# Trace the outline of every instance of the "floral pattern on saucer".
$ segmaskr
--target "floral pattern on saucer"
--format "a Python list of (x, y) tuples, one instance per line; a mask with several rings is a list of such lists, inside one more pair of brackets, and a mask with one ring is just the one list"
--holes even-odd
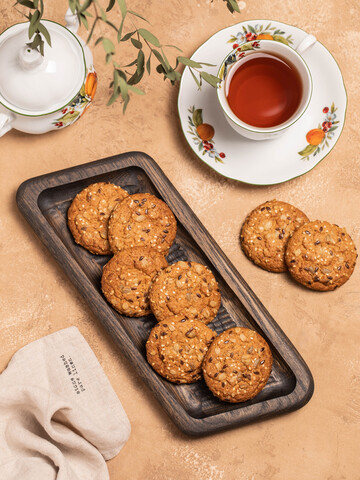
[(276, 26), (272, 26), (270, 22), (264, 29), (264, 26), (259, 24), (253, 25), (249, 24), (246, 26), (242, 24), (242, 30), (235, 35), (231, 35), (231, 36), (227, 43), (232, 43), (234, 49), (238, 48), (242, 44), (256, 40), (272, 40), (280, 42), (290, 46), (293, 44), (292, 34), (285, 37), (286, 32)]
[(198, 146), (198, 150), (204, 155), (206, 154), (217, 162), (224, 163), (223, 160), (226, 156), (224, 152), (218, 152), (214, 146), (215, 142), (213, 138), (215, 134), (214, 128), (209, 124), (203, 122), (202, 109), (195, 109), (195, 106), (191, 106), (188, 111), (191, 115), (188, 116), (188, 132), (192, 137), (194, 144)]
[(324, 107), (323, 112), (325, 116), (324, 120), (321, 125), (319, 124), (317, 128), (311, 130), (306, 134), (306, 138), (308, 145), (302, 150), (298, 153), (302, 158), (304, 160), (309, 160), (310, 155), (315, 156), (320, 153), (320, 151), (329, 146), (328, 140), (332, 139), (334, 135), (334, 131), (337, 129), (340, 122), (335, 120), (336, 116), (336, 109), (334, 103), (332, 103), (331, 107)]

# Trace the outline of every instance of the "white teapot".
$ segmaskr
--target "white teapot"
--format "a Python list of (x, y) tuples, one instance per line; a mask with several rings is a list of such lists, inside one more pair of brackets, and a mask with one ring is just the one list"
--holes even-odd
[(77, 18), (69, 9), (65, 15), (66, 26), (47, 20), (42, 20), (51, 35), (51, 48), (45, 41), (43, 57), (37, 50), (32, 49), (25, 44), (29, 42), (28, 35), (28, 22), (13, 25), (0, 34), (0, 137), (13, 128), (20, 131), (33, 134), (38, 134), (62, 128), (72, 124), (82, 116), (94, 98), (97, 84), (97, 75), (94, 68), (92, 53), (83, 40), (76, 33), (79, 27)]

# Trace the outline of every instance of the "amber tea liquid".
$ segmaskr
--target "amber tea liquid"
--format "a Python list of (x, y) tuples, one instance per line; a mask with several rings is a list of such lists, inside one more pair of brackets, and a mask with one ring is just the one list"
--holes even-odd
[(300, 104), (303, 92), (301, 78), (296, 68), (289, 62), (281, 57), (266, 53), (258, 52), (248, 55), (241, 61), (240, 66), (233, 72), (229, 72), (229, 81), (227, 95), (227, 100), (231, 109), (240, 120), (254, 127), (268, 128), (277, 126), (287, 121), (297, 110)]

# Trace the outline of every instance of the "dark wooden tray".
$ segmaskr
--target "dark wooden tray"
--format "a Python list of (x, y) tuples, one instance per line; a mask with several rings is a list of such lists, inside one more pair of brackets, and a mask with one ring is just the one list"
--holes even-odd
[[(27, 180), (19, 188), (17, 194), (18, 207), (39, 237), (55, 257), (87, 302), (94, 313), (110, 333), (128, 359), (179, 428), (189, 434), (200, 435), (246, 424), (300, 408), (310, 400), (313, 392), (313, 379), (307, 366), (297, 351), (256, 296), (158, 166), (149, 156), (140, 152), (130, 152)], [(274, 358), (273, 370), (268, 383), (262, 392), (251, 401), (238, 404), (222, 402), (213, 396), (203, 381), (190, 385), (175, 385), (165, 380), (154, 372), (147, 362), (145, 354), (145, 342), (156, 320), (152, 316), (136, 319), (131, 319), (120, 315), (107, 303), (101, 293), (100, 282), (102, 267), (111, 257), (92, 255), (74, 242), (66, 223), (66, 214), (71, 201), (78, 192), (90, 184), (98, 181), (108, 181), (121, 186), (131, 193), (148, 192), (162, 198), (170, 207), (178, 220), (178, 230), (176, 238), (167, 258), (170, 263), (180, 260), (191, 260), (206, 264), (216, 276), (222, 296), (222, 305), (216, 318), (210, 326), (219, 332), (234, 326), (245, 326), (257, 330), (269, 342)]]

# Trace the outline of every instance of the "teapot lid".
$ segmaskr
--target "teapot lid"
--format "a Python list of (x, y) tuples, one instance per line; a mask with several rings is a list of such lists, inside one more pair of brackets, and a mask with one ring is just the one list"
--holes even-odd
[(85, 80), (86, 70), (84, 51), (77, 37), (65, 27), (52, 21), (45, 20), (43, 21), (51, 36), (51, 48), (45, 41), (43, 57), (37, 50), (32, 49), (25, 44), (29, 42), (28, 35), (28, 23), (22, 23), (11, 26), (0, 35), (0, 103), (7, 108), (22, 115), (35, 116), (48, 114), (56, 111), (67, 105), (78, 93)]

